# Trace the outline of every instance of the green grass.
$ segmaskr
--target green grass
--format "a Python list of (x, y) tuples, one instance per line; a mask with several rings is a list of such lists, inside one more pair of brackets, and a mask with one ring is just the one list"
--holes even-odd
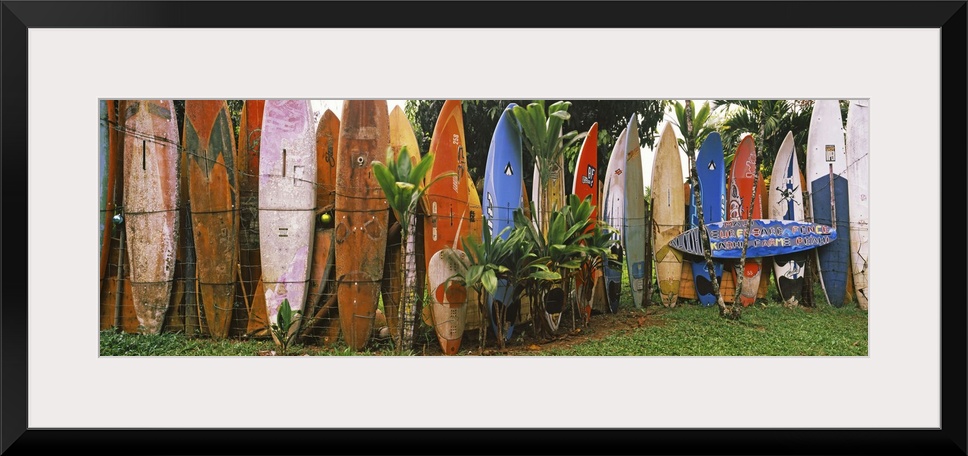
[[(603, 337), (588, 338), (566, 348), (554, 348), (531, 352), (526, 350), (514, 353), (520, 355), (551, 356), (868, 356), (868, 314), (852, 303), (836, 309), (825, 302), (819, 285), (815, 286), (816, 307), (789, 309), (777, 302), (775, 286), (771, 283), (766, 299), (759, 299), (755, 305), (744, 308), (740, 321), (731, 321), (720, 317), (717, 307), (700, 307), (696, 301), (681, 301), (674, 309), (653, 305), (643, 309), (634, 309), (626, 276), (618, 315), (612, 317), (626, 316), (640, 323), (637, 327), (627, 325)], [(232, 339), (217, 341), (206, 338), (192, 338), (179, 333), (166, 333), (151, 336), (127, 334), (111, 329), (100, 332), (100, 356), (261, 356), (282, 354), (271, 340), (246, 340)], [(352, 353), (340, 342), (333, 347), (304, 344), (291, 346), (285, 354), (291, 356), (366, 356), (395, 355), (390, 342), (376, 340), (364, 352)], [(432, 329), (422, 324), (417, 336), (418, 349), (402, 354), (406, 356), (428, 353), (426, 347), (436, 347), (437, 341)], [(464, 334), (466, 346), (476, 345), (477, 330)], [(561, 330), (570, 331), (570, 315), (564, 315)], [(599, 317), (593, 316), (590, 325), (593, 330)], [(530, 325), (524, 325), (520, 331), (531, 333)], [(651, 302), (659, 302), (657, 293)], [(461, 353), (470, 353), (462, 347)], [(495, 342), (489, 337), (489, 345)]]
[(681, 304), (673, 309), (648, 307), (648, 311), (637, 311), (645, 316), (645, 323), (636, 329), (619, 332), (599, 340), (589, 341), (571, 348), (555, 350), (543, 354), (567, 356), (866, 356), (868, 352), (867, 314), (855, 307), (836, 309), (825, 304), (814, 308), (787, 309), (778, 304), (759, 304), (745, 308), (740, 321), (731, 321), (720, 317), (716, 307), (702, 307), (695, 304)]

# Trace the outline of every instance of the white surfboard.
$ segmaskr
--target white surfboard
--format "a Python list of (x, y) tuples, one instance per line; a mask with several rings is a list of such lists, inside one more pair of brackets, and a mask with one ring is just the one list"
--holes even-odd
[(869, 121), (869, 100), (851, 100), (848, 110), (847, 127), (846, 160), (848, 177), (850, 242), (851, 252), (851, 264), (853, 283), (859, 308), (868, 310), (868, 272), (870, 255), (869, 240), (869, 163), (868, 158), (870, 146)]

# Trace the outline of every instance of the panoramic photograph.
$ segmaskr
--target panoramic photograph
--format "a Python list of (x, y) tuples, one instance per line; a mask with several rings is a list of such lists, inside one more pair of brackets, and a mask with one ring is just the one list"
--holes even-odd
[(868, 357), (869, 185), (869, 99), (763, 100), (635, 100), (249, 99), (100, 100), (99, 105), (99, 356), (623, 356), (852, 356)]

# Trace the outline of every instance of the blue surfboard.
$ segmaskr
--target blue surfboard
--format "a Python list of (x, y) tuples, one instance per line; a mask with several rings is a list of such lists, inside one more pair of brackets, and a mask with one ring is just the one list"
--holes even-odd
[(806, 154), (807, 168), (807, 180), (810, 192), (810, 204), (813, 222), (836, 227), (839, 235), (837, 240), (816, 250), (821, 284), (829, 304), (839, 308), (845, 304), (847, 279), (850, 268), (849, 201), (845, 140), (842, 117), (838, 100), (815, 100), (808, 133), (808, 145)]
[[(514, 226), (513, 212), (522, 205), (522, 173), (523, 169), (522, 156), (522, 137), (520, 127), (512, 118), (512, 110), (516, 105), (512, 102), (504, 110), (496, 125), (489, 148), (485, 168), (482, 202), (486, 223), (486, 229), (495, 237), (500, 235), (506, 240)], [(503, 333), (497, 324), (495, 304), (504, 306), (505, 314), (503, 336), (506, 342), (512, 337), (515, 314), (512, 310), (518, 308), (513, 304), (514, 288), (506, 279), (500, 279), (495, 293), (486, 300), (492, 328), (495, 335)]]
[[(743, 244), (746, 243), (746, 258), (768, 257), (795, 253), (818, 248), (830, 244), (838, 238), (838, 231), (830, 226), (816, 223), (788, 220), (753, 219), (751, 220), (736, 220), (719, 222), (705, 225), (709, 238), (712, 257), (722, 259), (738, 259), (742, 257)], [(699, 228), (691, 228), (668, 243), (673, 248), (689, 255), (703, 256)]]
[[(699, 190), (701, 194), (703, 224), (722, 222), (725, 218), (726, 202), (724, 157), (722, 141), (719, 133), (715, 132), (709, 134), (700, 147), (696, 159), (696, 168)], [(713, 291), (712, 280), (708, 272), (705, 260), (691, 262), (695, 287), (698, 299), (702, 306), (711, 306), (716, 304), (716, 298)], [(699, 228), (699, 215), (696, 209), (695, 193), (690, 191), (690, 228)], [(714, 261), (714, 269), (717, 279), (721, 283), (723, 267), (722, 262)]]

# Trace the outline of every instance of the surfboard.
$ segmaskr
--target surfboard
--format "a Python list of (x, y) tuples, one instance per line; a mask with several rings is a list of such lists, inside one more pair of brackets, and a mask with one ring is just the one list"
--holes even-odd
[[(777, 153), (771, 174), (768, 192), (768, 218), (774, 220), (805, 221), (802, 190), (801, 173), (795, 150), (793, 131), (787, 133)], [(778, 291), (783, 302), (789, 306), (797, 306), (801, 296), (807, 258), (807, 252), (776, 255), (772, 260)]]
[(332, 297), (336, 292), (334, 284), (335, 255), (334, 230), (334, 209), (336, 190), (337, 157), (339, 144), (340, 124), (339, 118), (330, 109), (326, 109), (319, 118), (315, 130), (316, 163), (315, 202), (313, 241), (309, 286), (307, 291), (306, 318), (316, 318), (313, 330), (319, 330), (324, 345), (332, 345), (338, 338), (340, 328), (338, 309)]
[(868, 310), (868, 272), (870, 256), (869, 235), (869, 152), (870, 148), (869, 137), (869, 100), (852, 100), (848, 109), (847, 126), (846, 160), (848, 181), (851, 266), (853, 283), (858, 305), (861, 309)]
[(621, 291), (622, 277), (621, 265), (624, 264), (624, 250), (622, 242), (625, 223), (625, 177), (624, 172), (626, 164), (625, 144), (627, 135), (627, 127), (619, 135), (610, 155), (603, 184), (602, 207), (601, 217), (604, 222), (616, 230), (611, 238), (616, 241), (612, 247), (612, 251), (617, 257), (619, 267), (612, 267), (606, 259), (604, 263), (605, 290), (610, 311), (614, 313), (618, 311)]
[[(384, 284), (382, 293), (384, 308), (391, 337), (396, 346), (412, 347), (419, 313), (423, 288), (419, 280), (425, 276), (417, 271), (417, 234), (419, 230), (417, 212), (410, 214), (409, 223), (411, 235), (406, 246), (399, 234), (392, 241), (388, 238), (386, 255)], [(389, 114), (390, 145), (396, 157), (405, 146), (410, 155), (412, 165), (416, 166), (421, 158), (421, 152), (414, 132), (409, 120), (399, 106), (395, 106)], [(408, 303), (403, 302), (405, 286), (413, 292)], [(391, 219), (403, 224), (391, 210)], [(401, 268), (405, 272), (404, 283), (401, 276)], [(407, 253), (403, 256), (404, 246)], [(399, 308), (403, 303), (404, 309)]]
[(343, 340), (352, 351), (360, 351), (368, 343), (379, 302), (386, 250), (389, 209), (385, 195), (372, 172), (372, 161), (386, 159), (386, 151), (389, 146), (389, 112), (385, 100), (345, 100), (342, 107), (337, 160), (335, 211), (336, 277), (338, 310)]
[(636, 308), (643, 308), (644, 302), (645, 274), (646, 270), (645, 263), (646, 259), (645, 240), (647, 229), (645, 222), (644, 179), (643, 175), (637, 117), (634, 113), (628, 121), (625, 152), (626, 156), (625, 212), (626, 226), (623, 232), (623, 241), (625, 245), (627, 271), (634, 304)]
[(239, 211), (238, 174), (235, 162), (235, 150), (234, 131), (226, 100), (186, 100), (182, 143), (188, 158), (190, 212), (196, 256), (196, 272), (204, 319), (210, 336), (216, 340), (228, 337), (235, 300), (238, 254)]
[(130, 270), (131, 295), (139, 324), (138, 332), (145, 334), (157, 334), (161, 332), (165, 315), (170, 303), (179, 225), (178, 208), (179, 179), (178, 172), (179, 148), (180, 142), (173, 100), (128, 100), (121, 103), (121, 111), (124, 123), (123, 192), (124, 222)]
[[(265, 104), (260, 149), (259, 176), (259, 221), (263, 284), (267, 315), (270, 325), (277, 324), (279, 308), (286, 299), (293, 311), (303, 311), (306, 299), (311, 257), (316, 199), (316, 168), (315, 125), (309, 100), (267, 100)], [(301, 324), (298, 318), (293, 325), (297, 328)]]
[(460, 263), (467, 264), (468, 260), (466, 253), (459, 249), (445, 248), (435, 252), (430, 258), (427, 270), (429, 291), (432, 296), (432, 314), (436, 332), (444, 354), (449, 355), (455, 355), (459, 349), (464, 330), (466, 316), (467, 290), (461, 283), (452, 282), (448, 285), (446, 281), (455, 275), (462, 267)]
[(847, 276), (850, 268), (849, 194), (843, 123), (838, 100), (815, 100), (809, 127), (806, 157), (807, 163), (806, 168), (813, 222), (836, 227), (839, 235), (837, 240), (816, 250), (816, 254), (821, 284), (828, 303), (838, 308), (845, 304)]
[[(699, 228), (699, 214), (702, 213), (704, 225), (720, 222), (724, 220), (726, 208), (726, 196), (724, 154), (721, 136), (716, 132), (711, 132), (700, 146), (695, 162), (698, 184), (702, 206), (700, 210), (695, 199), (695, 193), (690, 191), (689, 196), (690, 206), (690, 228)], [(690, 261), (697, 299), (701, 306), (711, 306), (716, 304), (716, 297), (713, 291), (712, 278), (708, 271), (705, 258)], [(723, 263), (719, 261), (713, 261), (715, 278), (721, 283), (723, 268)]]
[[(499, 118), (492, 136), (485, 165), (483, 199), (487, 228), (493, 237), (500, 236), (506, 240), (514, 228), (513, 212), (522, 206), (523, 189), (521, 185), (523, 170), (523, 152), (522, 135), (520, 127), (513, 119), (512, 109), (517, 105), (510, 103), (504, 110)], [(504, 340), (509, 341), (513, 333), (515, 314), (509, 310), (513, 304), (514, 286), (507, 279), (499, 279), (495, 293), (488, 296), (486, 305), (490, 316), (491, 328), (495, 335), (503, 334)], [(503, 306), (504, 319), (498, 320), (495, 305)]]
[(261, 336), (268, 334), (266, 330), (267, 320), (264, 292), (257, 292), (261, 282), (261, 260), (258, 217), (259, 197), (258, 199), (260, 147), (265, 100), (245, 100), (240, 115), (236, 159), (238, 173), (240, 209), (239, 244), (240, 281), (248, 311), (246, 334)]
[[(727, 221), (748, 220), (751, 209), (753, 219), (762, 219), (761, 191), (757, 191), (756, 200), (753, 202), (753, 186), (758, 172), (757, 167), (755, 145), (752, 135), (746, 135), (740, 142), (737, 148), (729, 176), (729, 190), (727, 202)], [(749, 306), (755, 302), (761, 276), (762, 262), (758, 257), (747, 252), (746, 260), (742, 272), (744, 276), (743, 288), (740, 294), (740, 301), (743, 306)], [(734, 282), (738, 284), (739, 262), (733, 262), (732, 271)]]
[[(466, 183), (466, 153), (461, 100), (447, 100), (443, 104), (432, 135), (428, 153), (434, 153), (434, 166), (425, 178), (427, 182), (444, 172), (455, 172), (454, 176), (439, 180), (428, 186), (425, 194), (427, 217), (424, 222), (424, 244), (428, 278), (434, 274), (430, 263), (436, 253), (442, 249), (456, 246), (460, 249), (460, 237), (461, 222), (468, 213), (468, 187)], [(431, 287), (430, 300), (434, 327), (444, 353), (456, 353), (459, 348), (465, 324), (466, 300), (441, 302)]]
[[(460, 235), (461, 240), (460, 245), (463, 245), (464, 240), (470, 236), (480, 243), (483, 239), (484, 222), (482, 216), (483, 213), (480, 194), (477, 189), (474, 180), (469, 171), (465, 173), (465, 178), (468, 188), (468, 209), (467, 213), (463, 218)], [(467, 318), (465, 321), (465, 330), (474, 327), (481, 327), (480, 316), (480, 312), (466, 312)], [(480, 296), (476, 288), (473, 287), (466, 290), (467, 296), (467, 303), (473, 309), (478, 309)]]
[[(709, 237), (712, 257), (719, 259), (737, 259), (741, 257), (744, 239), (749, 231), (749, 240), (747, 248), (747, 256), (767, 257), (791, 254), (817, 248), (832, 242), (837, 238), (838, 232), (830, 226), (802, 221), (775, 219), (754, 219), (750, 221), (747, 229), (747, 219), (716, 222), (705, 226)], [(671, 247), (695, 258), (703, 255), (700, 239), (699, 227), (685, 231), (670, 242)]]
[[(599, 212), (598, 208), (599, 182), (597, 144), (598, 146), (598, 123), (594, 122), (589, 129), (577, 156), (571, 192), (582, 201), (589, 198), (594, 210), (590, 215), (590, 222), (597, 222)], [(579, 309), (586, 321), (590, 318), (593, 306), (593, 290), (600, 272), (600, 268), (592, 268), (587, 261), (579, 271), (575, 278)], [(593, 223), (584, 231), (587, 233), (593, 231), (594, 227)]]
[(671, 123), (666, 123), (657, 146), (652, 171), (651, 192), (653, 255), (654, 253), (656, 276), (662, 305), (666, 307), (674, 307), (677, 303), (683, 256), (668, 243), (684, 231), (685, 209), (682, 171), (680, 153)]
[(116, 208), (116, 191), (119, 153), (118, 146), (117, 117), (115, 100), (99, 100), (99, 211), (99, 248), (100, 280), (104, 279), (110, 250), (113, 227), (112, 219)]

